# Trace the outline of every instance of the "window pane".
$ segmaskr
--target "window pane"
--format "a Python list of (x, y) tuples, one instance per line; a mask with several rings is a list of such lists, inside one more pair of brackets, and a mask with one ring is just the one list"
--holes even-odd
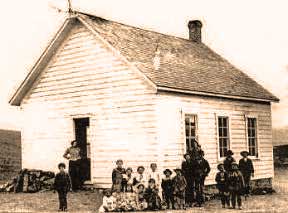
[(191, 136), (195, 136), (194, 137), (196, 136), (196, 131), (193, 127), (191, 130)]
[(227, 118), (223, 118), (223, 127), (227, 127), (228, 125)]
[(223, 136), (227, 137), (228, 135), (228, 130), (229, 129), (225, 128), (223, 130)]
[(250, 118), (246, 119), (248, 120), (248, 130), (247, 128), (248, 135), (248, 139), (249, 151), (252, 156), (256, 156), (257, 154), (257, 133), (256, 118)]
[(221, 127), (223, 126), (222, 119), (220, 116), (218, 119), (218, 126)]
[(229, 148), (229, 132), (228, 117), (218, 117), (218, 126), (219, 144), (219, 151), (220, 157), (224, 157), (226, 153)]
[(190, 150), (192, 146), (192, 139), (195, 139), (196, 137), (197, 132), (196, 125), (197, 118), (196, 115), (185, 115), (185, 128), (186, 144), (186, 150)]

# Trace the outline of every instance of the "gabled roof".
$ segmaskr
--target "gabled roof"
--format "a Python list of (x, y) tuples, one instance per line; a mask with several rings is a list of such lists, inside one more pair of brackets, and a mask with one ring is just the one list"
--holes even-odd
[[(226, 60), (213, 51), (203, 43), (196, 43), (189, 40), (129, 26), (90, 15), (82, 13), (78, 13), (75, 17), (87, 27), (107, 42), (121, 54), (130, 63), (144, 73), (146, 77), (156, 85), (157, 90), (213, 96), (228, 98), (262, 101), (268, 102), (273, 101), (279, 101), (279, 99), (272, 94), (247, 75), (232, 65)], [(25, 90), (25, 80), (9, 102), (13, 105), (20, 105), (22, 99), (28, 90)]]

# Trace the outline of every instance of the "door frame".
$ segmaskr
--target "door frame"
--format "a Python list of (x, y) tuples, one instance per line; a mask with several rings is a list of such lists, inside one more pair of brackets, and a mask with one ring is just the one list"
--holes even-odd
[[(70, 128), (72, 127), (72, 140), (76, 139), (75, 136), (76, 132), (75, 131), (75, 124), (74, 120), (77, 119), (85, 118), (89, 118), (89, 129), (91, 128), (92, 118), (95, 117), (95, 114), (91, 113), (79, 113), (75, 114), (69, 114), (67, 117), (69, 118)], [(87, 181), (93, 182), (94, 173), (92, 168), (94, 168), (94, 155), (92, 151), (94, 149), (94, 145), (92, 141), (93, 140), (88, 141), (88, 138), (90, 138), (90, 135), (89, 135), (91, 131), (88, 131), (87, 134), (87, 142), (91, 143), (90, 144), (90, 180)]]

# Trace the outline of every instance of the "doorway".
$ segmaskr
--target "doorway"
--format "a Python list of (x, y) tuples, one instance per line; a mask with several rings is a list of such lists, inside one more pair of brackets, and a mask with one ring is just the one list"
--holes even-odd
[(79, 148), (81, 149), (81, 162), (80, 166), (81, 182), (83, 183), (86, 181), (90, 181), (91, 179), (91, 168), (90, 149), (90, 144), (88, 140), (87, 139), (87, 130), (89, 127), (89, 119), (90, 118), (87, 117), (83, 118), (74, 118), (73, 120), (74, 122), (75, 138), (77, 140)]

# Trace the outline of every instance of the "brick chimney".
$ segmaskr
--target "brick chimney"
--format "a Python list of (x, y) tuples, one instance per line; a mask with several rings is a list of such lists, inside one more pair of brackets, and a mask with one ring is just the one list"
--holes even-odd
[(201, 31), (202, 25), (201, 21), (197, 20), (192, 20), (188, 22), (189, 34), (189, 40), (190, 40), (197, 43), (201, 43)]

